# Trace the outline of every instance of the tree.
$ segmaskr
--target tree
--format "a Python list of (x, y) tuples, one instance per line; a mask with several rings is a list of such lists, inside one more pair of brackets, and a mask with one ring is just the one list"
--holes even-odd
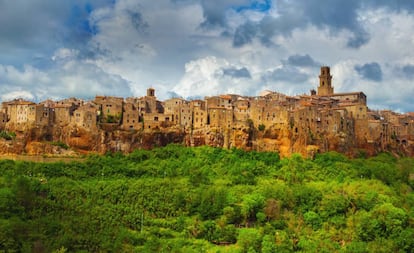
[(255, 229), (247, 228), (244, 228), (240, 229), (239, 234), (237, 239), (237, 243), (241, 248), (242, 252), (248, 252), (250, 248), (251, 248), (257, 252), (261, 251), (260, 250), (262, 238), (260, 232)]
[(277, 251), (276, 243), (275, 242), (274, 238), (270, 235), (266, 235), (264, 236), (263, 237), (261, 246), (262, 252), (263, 253), (276, 253)]
[(241, 204), (241, 214), (243, 215), (245, 222), (246, 226), (250, 221), (252, 221), (256, 220), (256, 216), (257, 212), (261, 211), (263, 207), (264, 203), (264, 197), (259, 194), (255, 193), (253, 194), (245, 195)]
[(312, 211), (307, 211), (309, 212), (304, 213), (304, 220), (306, 224), (310, 226), (315, 230), (320, 229), (322, 224), (322, 220), (318, 214)]
[(281, 218), (280, 217), (281, 208), (281, 204), (280, 201), (273, 198), (269, 198), (271, 199), (267, 199), (265, 204), (264, 211), (265, 214), (268, 221)]

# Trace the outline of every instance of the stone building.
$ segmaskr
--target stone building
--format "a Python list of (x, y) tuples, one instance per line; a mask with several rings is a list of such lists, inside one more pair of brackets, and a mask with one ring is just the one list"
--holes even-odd
[(6, 108), (6, 110), (8, 121), (6, 125), (7, 128), (13, 128), (17, 130), (23, 130), (28, 127), (35, 124), (36, 120), (36, 104), (30, 101), (26, 101), (22, 99), (15, 99), (15, 100), (8, 102), (3, 103), (3, 108)]
[(5, 110), (0, 110), (0, 130), (3, 130), (5, 128), (7, 121), (7, 114)]
[(223, 108), (219, 107), (209, 107), (208, 110), (207, 121), (207, 125), (211, 126), (209, 127), (211, 128), (215, 128), (228, 129), (233, 127), (233, 111), (230, 109)]
[(190, 103), (190, 108), (191, 108), (193, 112), (193, 117), (192, 115), (193, 121), (193, 128), (196, 129), (201, 129), (205, 127), (207, 123), (207, 117), (206, 102), (202, 100), (192, 100)]
[(101, 123), (120, 124), (121, 124), (122, 120), (122, 117), (124, 100), (122, 97), (106, 96), (96, 96), (94, 101), (93, 101), (99, 108), (99, 115)]
[(73, 117), (71, 117), (71, 120), (74, 125), (81, 128), (91, 131), (96, 131), (97, 129), (97, 125), (98, 111), (99, 109), (97, 105), (92, 102), (87, 102), (77, 108), (73, 113)]
[(172, 114), (156, 113), (148, 113), (144, 114), (144, 129), (149, 130), (164, 128), (170, 127), (173, 125), (172, 118)]
[(147, 95), (138, 99), (139, 101), (139, 107), (143, 109), (145, 113), (163, 113), (164, 109), (161, 102), (157, 100), (156, 96), (155, 95), (155, 90), (154, 88), (151, 88), (147, 89)]
[(172, 99), (165, 100), (163, 104), (165, 114), (171, 114), (172, 116), (172, 122), (173, 122), (175, 126), (180, 127), (186, 125), (182, 123), (181, 115), (181, 111), (185, 106), (183, 105), (187, 105), (190, 103), (189, 102), (181, 98), (170, 98)]
[(139, 106), (138, 108), (139, 103), (138, 103), (132, 99), (127, 99), (127, 100), (124, 104), (124, 110), (122, 119), (122, 123), (121, 125), (124, 130), (139, 130), (143, 128), (143, 113), (141, 112)]
[(316, 93), (320, 96), (329, 96), (333, 94), (334, 94), (334, 90), (332, 86), (332, 75), (330, 75), (330, 69), (328, 66), (324, 66), (322, 67), (321, 68), (321, 72), (319, 76), (319, 80), (318, 93)]
[(182, 103), (180, 109), (180, 127), (184, 129), (185, 130), (189, 130), (192, 128), (193, 122), (193, 111), (191, 105), (188, 101), (186, 101)]

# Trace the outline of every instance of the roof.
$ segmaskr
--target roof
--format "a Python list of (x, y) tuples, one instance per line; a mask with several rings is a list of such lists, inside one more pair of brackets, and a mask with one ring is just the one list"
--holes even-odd
[(367, 96), (361, 91), (357, 92), (351, 92), (339, 93), (335, 93), (331, 95), (327, 95), (331, 97), (334, 96), (342, 96), (353, 95), (357, 95), (364, 94), (362, 95)]
[(36, 103), (33, 102), (20, 99), (16, 99), (11, 101), (5, 102), (3, 102), (7, 105), (32, 105)]

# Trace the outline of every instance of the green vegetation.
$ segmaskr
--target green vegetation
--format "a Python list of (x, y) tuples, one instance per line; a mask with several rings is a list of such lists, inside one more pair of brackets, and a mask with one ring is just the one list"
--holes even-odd
[(265, 125), (264, 124), (260, 124), (258, 127), (258, 130), (263, 132), (265, 129)]
[(235, 149), (227, 150), (209, 147), (187, 148), (175, 145), (149, 150), (138, 150), (128, 155), (116, 153), (99, 156), (90, 156), (85, 162), (57, 163), (39, 163), (5, 160), (0, 160), (0, 252), (234, 252), (414, 252), (414, 197), (413, 188), (414, 158), (397, 159), (387, 153), (366, 159), (349, 159), (338, 153), (317, 154), (312, 161), (295, 154), (290, 159), (279, 159), (278, 154), (263, 152), (246, 152)]
[(15, 138), (16, 136), (17, 135), (13, 132), (10, 132), (3, 130), (1, 131), (0, 132), (0, 138), (2, 138), (6, 140), (11, 140)]
[(114, 115), (108, 114), (107, 116), (106, 114), (105, 123), (119, 123), (122, 117), (122, 115), (120, 114)]
[(56, 141), (58, 142), (51, 142), (51, 145), (57, 146), (66, 150), (69, 149), (69, 146), (65, 143), (61, 141)]

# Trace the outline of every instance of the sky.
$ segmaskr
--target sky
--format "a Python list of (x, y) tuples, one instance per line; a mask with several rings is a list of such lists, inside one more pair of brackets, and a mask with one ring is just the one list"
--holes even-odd
[(169, 0), (75, 0), (67, 1), (45, 0), (0, 0), (0, 101), (6, 101), (16, 98), (22, 98), (38, 102), (47, 99), (59, 99), (73, 97), (92, 99), (97, 95), (136, 97), (144, 96), (148, 87), (156, 88), (156, 96), (161, 100), (177, 97), (188, 99), (231, 93), (249, 96), (256, 96), (266, 89), (290, 95), (309, 94), (310, 89), (317, 89), (320, 66), (330, 66), (335, 92), (363, 91), (368, 97), (368, 106), (372, 109), (389, 109), (400, 112), (414, 111), (414, 1), (400, 0)]

